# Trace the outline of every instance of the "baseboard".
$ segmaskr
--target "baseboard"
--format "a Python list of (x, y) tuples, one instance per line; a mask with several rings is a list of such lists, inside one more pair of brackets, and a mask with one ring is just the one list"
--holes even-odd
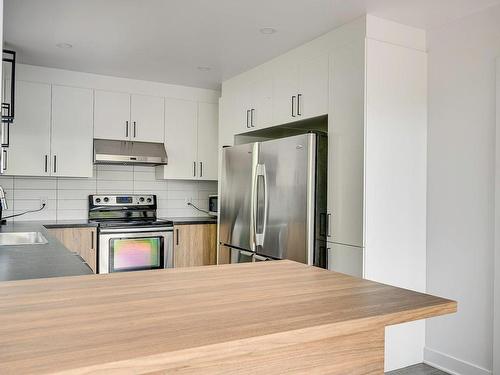
[(454, 375), (493, 375), (492, 371), (483, 368), (473, 364), (431, 349), (424, 347), (424, 363), (425, 363), (436, 368)]

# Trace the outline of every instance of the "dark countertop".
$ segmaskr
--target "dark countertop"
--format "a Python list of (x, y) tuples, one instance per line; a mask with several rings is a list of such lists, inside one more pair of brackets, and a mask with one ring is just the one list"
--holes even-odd
[(0, 233), (11, 232), (41, 232), (48, 242), (47, 244), (29, 245), (4, 245), (0, 246), (0, 281), (31, 279), (67, 276), (72, 276), (92, 274), (91, 270), (80, 258), (65, 247), (57, 240), (51, 236), (45, 227), (86, 226), (92, 225), (85, 221), (79, 221), (78, 220), (65, 222), (33, 221), (9, 223), (0, 227)]
[(163, 219), (172, 221), (174, 225), (179, 225), (200, 224), (217, 224), (217, 218), (215, 217), (205, 217), (202, 216), (198, 217), (165, 217), (160, 219)]
[(90, 222), (86, 219), (82, 220), (66, 220), (52, 221), (48, 221), (38, 222), (39, 224), (44, 226), (48, 228), (63, 228), (86, 227), (96, 227), (99, 225), (98, 224), (94, 222)]

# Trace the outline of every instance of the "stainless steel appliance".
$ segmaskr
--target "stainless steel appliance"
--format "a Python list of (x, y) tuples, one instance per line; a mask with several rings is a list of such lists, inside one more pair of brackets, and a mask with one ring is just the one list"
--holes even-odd
[(311, 133), (291, 137), (228, 147), (223, 150), (220, 201), (220, 244), (231, 248), (231, 262), (255, 261), (273, 259), (289, 259), (325, 268), (327, 267), (326, 240), (327, 147), (327, 136), (321, 133)]
[(112, 140), (102, 139), (94, 139), (94, 164), (113, 164), (136, 165), (144, 165), (149, 166), (166, 165), (168, 161), (165, 145), (162, 143)]
[(218, 216), (218, 195), (209, 195), (208, 198), (208, 211), (209, 215), (216, 216)]
[(157, 201), (155, 195), (89, 195), (89, 220), (98, 223), (98, 240), (97, 273), (106, 273), (169, 268), (173, 267), (173, 225), (171, 221), (157, 219)]

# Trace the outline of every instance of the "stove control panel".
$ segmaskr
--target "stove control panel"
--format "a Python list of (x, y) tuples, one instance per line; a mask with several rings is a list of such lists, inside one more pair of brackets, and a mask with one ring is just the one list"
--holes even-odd
[(150, 206), (156, 204), (156, 195), (90, 195), (90, 201), (93, 206), (113, 206), (117, 207), (122, 206)]

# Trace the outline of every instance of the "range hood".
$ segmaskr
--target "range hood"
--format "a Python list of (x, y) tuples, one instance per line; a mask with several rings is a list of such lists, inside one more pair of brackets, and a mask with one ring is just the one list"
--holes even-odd
[(144, 165), (149, 166), (166, 165), (168, 160), (166, 151), (163, 143), (123, 141), (100, 139), (94, 139), (94, 164), (111, 164), (134, 165)]

